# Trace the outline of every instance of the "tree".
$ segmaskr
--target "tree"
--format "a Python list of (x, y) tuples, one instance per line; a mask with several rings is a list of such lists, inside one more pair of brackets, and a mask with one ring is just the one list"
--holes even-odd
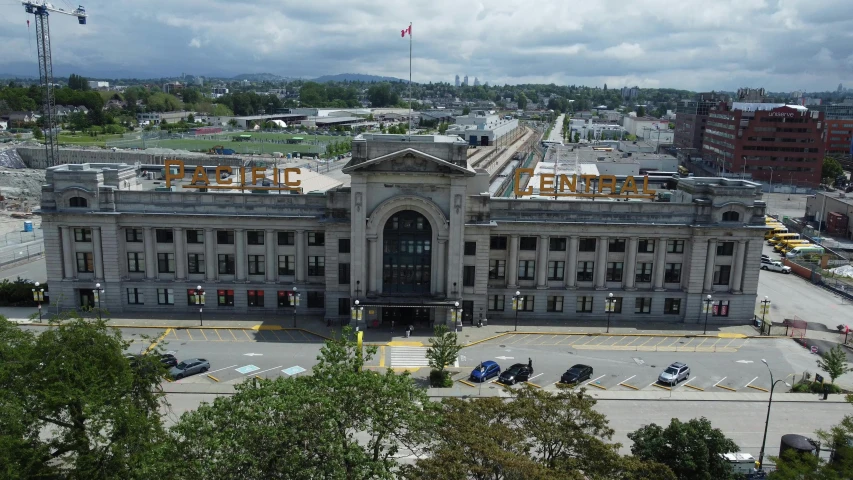
[(70, 74), (68, 82), (68, 87), (73, 90), (85, 91), (90, 89), (87, 78), (74, 74)]
[(441, 122), (438, 126), (438, 132), (443, 135), (444, 134), (445, 134), (449, 126), (449, 124), (445, 122)]
[(462, 115), (469, 115), (471, 110), (470, 107), (466, 106), (464, 106), (462, 111)]
[(32, 129), (33, 137), (37, 139), (43, 139), (44, 137), (43, 131), (38, 127), (33, 127)]
[(817, 366), (829, 375), (832, 384), (835, 379), (848, 372), (853, 371), (848, 365), (846, 354), (841, 345), (839, 344), (824, 353), (821, 359), (817, 361)]
[(430, 378), (433, 387), (447, 387), (452, 386), (452, 381), (446, 371), (446, 367), (454, 363), (457, 359), (462, 346), (458, 342), (458, 337), (456, 331), (449, 331), (446, 325), (441, 324), (434, 327), (434, 337), (428, 339), (430, 346), (426, 352), (426, 357), (432, 370)]
[(193, 114), (191, 112), (187, 117), (187, 118), (186, 122), (191, 124), (195, 123), (195, 118)]
[(821, 178), (828, 179), (833, 182), (840, 176), (844, 174), (843, 168), (839, 162), (835, 159), (831, 157), (826, 157), (823, 161), (822, 171)]
[(383, 83), (375, 84), (368, 88), (367, 93), (367, 97), (370, 102), (372, 107), (376, 108), (396, 105), (400, 100), (398, 94), (392, 90), (391, 85), (384, 81)]
[(202, 97), (200, 92), (195, 88), (188, 88), (181, 91), (181, 96), (184, 103), (194, 104), (200, 101)]
[(730, 466), (719, 454), (739, 451), (737, 444), (725, 436), (721, 430), (712, 427), (709, 420), (703, 417), (682, 422), (674, 417), (665, 429), (655, 424), (649, 424), (627, 435), (634, 443), (630, 449), (634, 456), (644, 461), (661, 463), (668, 466), (679, 479), (704, 480), (718, 480), (734, 478)]
[(574, 135), (574, 143), (579, 143), (580, 139), (580, 132), (578, 131), (576, 131)]
[(516, 99), (517, 105), (518, 103), (518, 108), (523, 110), (527, 107), (528, 101), (528, 99), (526, 95), (522, 92), (520, 93), (519, 93)]
[(237, 127), (238, 125), (238, 123), (235, 118), (234, 120), (233, 118), (228, 121), (228, 125), (232, 127)]
[(646, 109), (642, 106), (637, 106), (636, 109), (636, 115), (639, 119), (639, 117), (644, 117), (646, 113), (645, 110)]

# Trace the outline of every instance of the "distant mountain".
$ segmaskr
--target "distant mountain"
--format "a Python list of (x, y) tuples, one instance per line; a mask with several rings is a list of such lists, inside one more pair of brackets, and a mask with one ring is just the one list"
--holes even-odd
[(326, 75), (313, 79), (314, 82), (322, 83), (329, 82), (345, 82), (343, 81), (358, 82), (407, 82), (407, 80), (392, 77), (363, 74), (343, 73), (345, 74)]
[(265, 81), (270, 82), (279, 82), (287, 79), (278, 75), (267, 73), (255, 73), (253, 74), (239, 74), (231, 78), (238, 81), (247, 80), (253, 82), (261, 82)]
[(27, 80), (38, 79), (38, 77), (30, 75), (5, 74), (1, 73), (0, 74), (0, 79), (18, 79)]

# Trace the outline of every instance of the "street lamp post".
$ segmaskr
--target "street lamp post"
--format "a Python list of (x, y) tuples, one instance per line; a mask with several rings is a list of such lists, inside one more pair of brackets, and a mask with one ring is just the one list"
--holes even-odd
[(787, 387), (792, 386), (783, 380), (785, 379), (774, 380), (772, 372), (766, 359), (760, 360), (767, 366), (771, 379), (771, 385), (764, 431), (762, 443), (759, 455), (758, 466), (758, 471), (763, 471), (763, 461), (764, 455), (769, 422), (770, 413), (772, 402), (773, 391), (777, 383), (784, 382)]
[(364, 307), (360, 305), (360, 300), (354, 300), (354, 306), (351, 307), (351, 317), (355, 322), (355, 329), (357, 333), (360, 328), (360, 323), (362, 319)]
[(95, 299), (97, 306), (97, 310), (98, 320), (101, 320), (101, 295), (105, 291), (101, 287), (101, 283), (96, 283), (94, 292)]
[(707, 333), (707, 331), (708, 317), (712, 307), (712, 297), (711, 295), (707, 295), (706, 299), (704, 300), (705, 312), (705, 320), (704, 324), (703, 335)]
[(515, 326), (514, 331), (517, 331), (518, 319), (518, 311), (521, 309), (522, 305), (521, 305), (525, 298), (521, 295), (520, 291), (516, 291), (514, 296), (512, 298), (512, 307), (515, 312)]
[(202, 286), (198, 285), (194, 293), (195, 304), (199, 307), (199, 312), (200, 324), (203, 328), (203, 306), (205, 303), (205, 295), (204, 290)]
[(293, 292), (289, 296), (290, 305), (293, 307), (292, 315), (293, 324), (293, 328), (296, 328), (296, 310), (300, 303), (301, 293), (298, 293), (298, 288), (295, 286)]
[(34, 301), (36, 301), (38, 306), (39, 319), (40, 324), (42, 320), (42, 303), (44, 300), (44, 289), (40, 288), (40, 282), (35, 282), (35, 288), (32, 289)]
[[(765, 296), (763, 301), (761, 301), (762, 306), (761, 311), (762, 309), (762, 321), (761, 332), (763, 335), (765, 328), (765, 321), (767, 312), (769, 308), (770, 304), (769, 297)], [(769, 335), (771, 329), (767, 328), (767, 334)]]
[(611, 313), (612, 313), (614, 309), (614, 305), (615, 301), (613, 293), (609, 293), (608, 297), (606, 301), (605, 309), (607, 314), (607, 326), (606, 333), (609, 333)]

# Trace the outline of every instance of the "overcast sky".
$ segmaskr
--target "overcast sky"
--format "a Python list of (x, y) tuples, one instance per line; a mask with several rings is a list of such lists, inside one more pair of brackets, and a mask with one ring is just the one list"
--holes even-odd
[[(72, 72), (92, 77), (156, 77), (186, 74), (228, 76), (264, 72), (306, 78), (339, 73), (363, 73), (408, 78), (409, 40), (401, 38), (400, 30), (413, 23), (413, 81), (453, 81), (456, 74), (495, 84), (537, 83), (684, 88), (694, 90), (733, 90), (739, 87), (763, 87), (771, 91), (834, 90), (840, 82), (853, 88), (853, 0), (653, 0), (519, 1), (319, 0), (295, 2), (280, 0), (95, 0), (84, 4), (90, 15), (88, 26), (79, 26), (74, 18), (61, 15), (50, 16), (55, 75), (64, 76)], [(34, 24), (28, 30), (23, 7), (8, 0), (0, 0), (0, 73), (38, 76)], [(54, 5), (65, 8), (77, 6), (63, 0), (54, 0)]]

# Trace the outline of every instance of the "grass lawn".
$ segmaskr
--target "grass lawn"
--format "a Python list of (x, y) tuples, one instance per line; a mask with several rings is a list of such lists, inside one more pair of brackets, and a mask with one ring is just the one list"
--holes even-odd
[(76, 145), (99, 146), (104, 147), (107, 141), (121, 140), (122, 136), (121, 134), (100, 134), (95, 137), (93, 137), (87, 134), (78, 134), (60, 133), (58, 136), (59, 145), (64, 145), (71, 144)]
[[(299, 134), (289, 134), (265, 132), (244, 132), (241, 134), (247, 134), (252, 136), (252, 139), (285, 140), (295, 137), (302, 137), (307, 142), (312, 142), (315, 140), (315, 136), (309, 133)], [(343, 141), (347, 139), (351, 139), (353, 137), (342, 136), (344, 135), (338, 136), (316, 135), (316, 141), (323, 142)], [(227, 136), (232, 137), (240, 134), (230, 134)]]

